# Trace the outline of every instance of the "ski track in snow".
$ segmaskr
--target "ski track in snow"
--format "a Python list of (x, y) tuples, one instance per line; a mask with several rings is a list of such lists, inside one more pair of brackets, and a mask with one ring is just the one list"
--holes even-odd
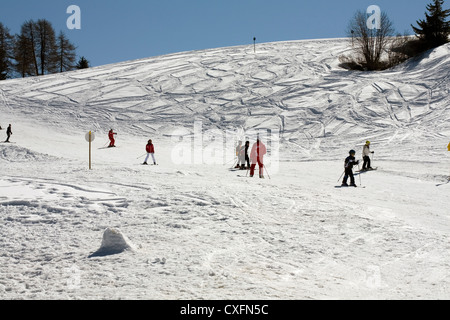
[[(389, 71), (373, 73), (349, 72), (338, 67), (338, 57), (349, 49), (343, 40), (313, 40), (262, 44), (255, 55), (250, 47), (223, 48), (167, 55), (56, 75), (1, 82), (0, 121), (13, 123), (13, 145), (0, 144), (0, 274), (0, 298), (11, 299), (355, 299), (449, 298), (449, 245), (448, 185), (435, 186), (447, 178), (449, 158), (445, 150), (450, 132), (448, 83), (449, 45)], [(204, 130), (215, 128), (226, 130), (261, 128), (279, 129), (281, 134), (280, 171), (271, 173), (271, 179), (245, 178), (246, 171), (229, 172), (226, 165), (176, 165), (171, 158), (174, 142), (169, 136), (180, 127), (192, 133), (195, 119), (202, 120)], [(334, 189), (348, 150), (361, 147), (367, 139), (372, 140), (375, 153), (373, 160), (380, 170), (356, 176), (356, 182), (367, 188)], [(103, 231), (107, 228), (119, 228), (137, 247), (136, 251), (107, 256), (92, 256), (100, 247)], [(141, 166), (137, 156), (143, 153), (148, 136), (154, 139), (159, 166)], [(90, 130), (97, 132), (93, 150), (93, 170), (87, 170), (87, 145), (83, 136)], [(97, 150), (107, 143), (107, 131), (112, 127), (118, 132), (116, 149)]]

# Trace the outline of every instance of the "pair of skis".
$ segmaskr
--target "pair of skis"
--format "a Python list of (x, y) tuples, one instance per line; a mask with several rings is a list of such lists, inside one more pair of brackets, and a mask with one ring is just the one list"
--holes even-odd
[(447, 181), (436, 185), (437, 187), (449, 184), (450, 182), (450, 177), (448, 177)]
[[(355, 171), (356, 173), (353, 175), (359, 175), (363, 173), (373, 171), (375, 171), (379, 168), (375, 167), (377, 168), (365, 169), (363, 169)], [(338, 186), (335, 186), (335, 188), (352, 188), (352, 187), (356, 188), (358, 186), (354, 185), (342, 185)], [(341, 175), (341, 176), (338, 181), (341, 179), (345, 172)], [(360, 188), (364, 188), (366, 187), (361, 185)]]
[(377, 168), (365, 169), (358, 170), (355, 172), (359, 173), (363, 173), (373, 171), (375, 171), (379, 168), (375, 167)]

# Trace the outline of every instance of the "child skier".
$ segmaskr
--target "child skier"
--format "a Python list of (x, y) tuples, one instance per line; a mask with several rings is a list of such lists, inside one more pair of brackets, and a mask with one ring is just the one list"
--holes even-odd
[(370, 151), (370, 141), (366, 141), (366, 143), (363, 148), (363, 152), (362, 154), (364, 162), (362, 167), (361, 171), (372, 170), (374, 169), (371, 167), (371, 163), (370, 154), (374, 154), (374, 152), (372, 151)]
[(114, 132), (112, 128), (109, 132), (108, 136), (110, 141), (109, 148), (114, 147), (115, 147), (115, 142), (114, 135), (116, 135), (118, 134)]
[(156, 165), (155, 154), (154, 156), (155, 152), (154, 146), (151, 139), (150, 141), (149, 139), (147, 146), (146, 144), (146, 149), (147, 155), (145, 160), (143, 164), (144, 165), (148, 165), (148, 163), (147, 162), (150, 155), (152, 156), (152, 159), (154, 163), (154, 165)]
[(346, 187), (348, 186), (347, 181), (350, 176), (351, 181), (350, 186), (355, 187), (357, 187), (355, 183), (355, 180), (353, 172), (353, 166), (355, 165), (359, 165), (359, 159), (357, 162), (355, 158), (356, 151), (352, 150), (348, 153), (350, 154), (345, 160), (345, 175), (342, 184), (342, 186)]

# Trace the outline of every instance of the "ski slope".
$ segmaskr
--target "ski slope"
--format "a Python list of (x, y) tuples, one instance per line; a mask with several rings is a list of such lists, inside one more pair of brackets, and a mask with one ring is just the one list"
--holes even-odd
[[(0, 298), (10, 299), (449, 299), (450, 277), (448, 252), (450, 223), (447, 177), (450, 173), (450, 153), (447, 149), (450, 133), (449, 87), (450, 65), (450, 45), (440, 47), (391, 70), (380, 72), (350, 72), (339, 67), (339, 56), (349, 52), (349, 42), (342, 38), (260, 44), (254, 54), (252, 45), (179, 53), (37, 78), (8, 80), (0, 83), (0, 126), (13, 125), (12, 144), (0, 144)], [(253, 144), (256, 132), (268, 132), (262, 139), (270, 147), (264, 179), (246, 177), (246, 171), (232, 171), (235, 142), (249, 135)], [(366, 140), (372, 141), (373, 163), (379, 170), (355, 176), (359, 189), (335, 189), (349, 149), (355, 149), (359, 158)], [(121, 253), (98, 255), (106, 229), (111, 228), (130, 242)], [(154, 141), (158, 166), (141, 166), (148, 138)], [(88, 170), (88, 144), (84, 137), (89, 130), (95, 133), (92, 151), (92, 170)], [(112, 127), (118, 134), (115, 149), (101, 149), (108, 143), (107, 134)]]

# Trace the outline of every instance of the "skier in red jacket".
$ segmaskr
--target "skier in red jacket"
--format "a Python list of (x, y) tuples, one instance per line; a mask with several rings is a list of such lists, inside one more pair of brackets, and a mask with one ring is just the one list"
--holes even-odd
[(143, 164), (144, 165), (148, 165), (147, 161), (150, 155), (151, 155), (154, 163), (154, 165), (156, 165), (155, 154), (154, 156), (155, 152), (154, 146), (151, 139), (150, 141), (149, 139), (147, 146), (146, 144), (146, 149), (147, 155), (145, 160)]
[(115, 147), (115, 142), (114, 135), (116, 135), (118, 134), (114, 132), (112, 128), (109, 132), (108, 136), (110, 141), (109, 147), (112, 148), (110, 147)]
[(256, 166), (257, 163), (259, 167), (259, 174), (260, 178), (264, 178), (264, 167), (263, 158), (267, 151), (266, 147), (260, 140), (258, 136), (257, 141), (253, 146), (250, 155), (250, 157), (252, 164), (250, 168), (250, 177), (253, 177)]

